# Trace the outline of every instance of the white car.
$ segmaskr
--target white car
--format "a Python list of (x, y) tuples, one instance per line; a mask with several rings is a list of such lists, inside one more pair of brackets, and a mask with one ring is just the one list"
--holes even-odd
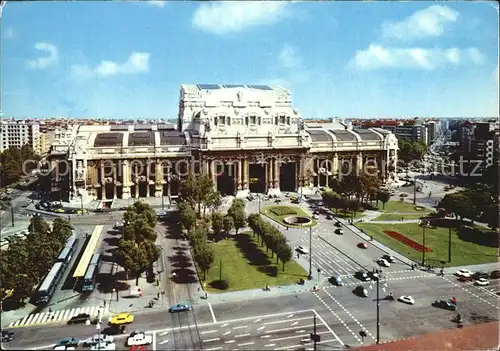
[(315, 214), (312, 216), (313, 219), (318, 220), (319, 219), (319, 215)]
[(94, 351), (95, 350), (116, 350), (116, 344), (113, 342), (99, 342), (101, 343), (97, 343), (91, 346), (90, 350)]
[(376, 262), (381, 266), (386, 267), (390, 267), (390, 263), (385, 259), (380, 259)]
[(90, 344), (105, 343), (113, 343), (114, 341), (114, 337), (110, 335), (102, 334), (98, 335), (94, 335), (88, 342)]
[(53, 350), (66, 351), (72, 350), (76, 350), (76, 348), (72, 346), (58, 345), (53, 348)]
[(490, 284), (488, 280), (484, 278), (480, 278), (475, 281), (475, 285), (480, 286), (486, 286)]
[(297, 252), (304, 254), (308, 254), (309, 252), (306, 248), (302, 246), (298, 246), (296, 249)]
[(416, 302), (415, 301), (413, 297), (405, 295), (404, 295), (400, 297), (399, 296), (398, 301), (412, 305)]
[(473, 273), (469, 270), (465, 269), (461, 269), (459, 270), (454, 274), (457, 276), (468, 277), (472, 276)]
[(152, 344), (152, 335), (141, 332), (134, 331), (128, 338), (127, 341), (127, 345), (130, 346), (140, 346)]

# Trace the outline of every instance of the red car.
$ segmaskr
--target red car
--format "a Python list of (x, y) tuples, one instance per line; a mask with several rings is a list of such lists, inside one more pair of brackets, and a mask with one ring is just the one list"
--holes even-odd
[(358, 243), (357, 246), (358, 248), (367, 249), (368, 247), (368, 245), (366, 243), (362, 242), (360, 243)]

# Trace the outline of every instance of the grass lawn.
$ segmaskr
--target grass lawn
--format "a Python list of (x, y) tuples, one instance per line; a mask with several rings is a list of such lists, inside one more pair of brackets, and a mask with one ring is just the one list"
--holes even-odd
[[(425, 256), (428, 263), (435, 264), (440, 267), (440, 261), (448, 261), (448, 235), (449, 231), (448, 227), (452, 227), (452, 261), (444, 266), (455, 266), (497, 262), (497, 256), (498, 238), (496, 232), (483, 228), (474, 231), (461, 228), (457, 228), (457, 221), (449, 220), (440, 222), (440, 227), (425, 228), (426, 236), (426, 241), (425, 246), (432, 249), (432, 252), (426, 252)], [(377, 240), (396, 251), (418, 262), (422, 261), (422, 253), (383, 233), (384, 230), (396, 231), (413, 240), (421, 244), (423, 239), (422, 228), (416, 223), (385, 224), (381, 223), (359, 223), (355, 225), (367, 234), (371, 235)]]
[[(297, 284), (300, 278), (306, 278), (308, 273), (296, 262), (292, 260), (285, 265), (285, 271), (282, 270), (283, 266), (281, 262), (276, 265), (276, 256), (271, 257), (271, 252), (267, 253), (264, 247), (259, 245), (257, 236), (253, 237), (251, 232), (243, 232), (229, 239), (210, 244), (213, 248), (215, 257), (213, 265), (207, 273), (205, 282), (209, 292), (221, 292), (263, 288), (268, 284), (271, 286)], [(222, 279), (229, 281), (229, 288), (226, 290), (219, 290), (211, 287), (209, 283), (219, 279), (220, 268), (222, 262)], [(203, 279), (203, 274), (201, 271), (198, 276)]]
[[(318, 223), (310, 217), (304, 210), (297, 206), (291, 206), (272, 205), (261, 208), (261, 214), (266, 216), (284, 226), (295, 228), (307, 228), (311, 226), (314, 226)], [(284, 218), (296, 215), (306, 217), (312, 220), (311, 224), (307, 225), (299, 226), (290, 225), (284, 222)], [(271, 210), (276, 209), (276, 208), (284, 210), (288, 210), (286, 215), (278, 215)]]
[(418, 219), (423, 216), (425, 216), (425, 213), (419, 214), (398, 214), (384, 213), (375, 218), (373, 221), (384, 221), (401, 220), (402, 217), (406, 220), (414, 219)]
[(402, 201), (390, 201), (385, 204), (385, 209), (380, 201), (378, 206), (379, 210), (386, 212), (390, 212), (411, 213), (417, 213), (428, 212), (431, 210), (429, 209), (424, 207), (420, 207), (417, 211), (415, 204), (414, 206), (413, 203), (406, 201), (400, 202)]
[[(335, 209), (331, 209), (335, 214), (335, 216), (340, 218), (347, 219), (352, 218), (352, 212), (350, 211), (345, 211), (345, 212), (341, 210), (336, 211)], [(364, 212), (357, 211), (354, 217), (355, 219), (357, 218), (361, 218), (365, 216)]]

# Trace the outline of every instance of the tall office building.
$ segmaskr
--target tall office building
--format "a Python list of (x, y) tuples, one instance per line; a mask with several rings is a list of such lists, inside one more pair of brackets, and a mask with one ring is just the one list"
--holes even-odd
[(35, 152), (40, 153), (39, 140), (40, 128), (39, 123), (14, 120), (2, 120), (0, 123), (0, 153), (11, 147), (20, 148), (27, 144), (33, 148)]

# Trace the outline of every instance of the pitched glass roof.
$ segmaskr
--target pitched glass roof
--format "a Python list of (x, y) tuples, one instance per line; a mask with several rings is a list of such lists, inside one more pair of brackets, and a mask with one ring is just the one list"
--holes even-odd
[(244, 88), (244, 85), (237, 85), (227, 84), (222, 86), (225, 88), (236, 88), (240, 87)]
[(123, 133), (99, 133), (98, 135), (97, 133), (94, 143), (94, 147), (99, 147), (116, 146), (120, 146), (122, 145)]
[(151, 146), (155, 144), (155, 140), (154, 133), (150, 131), (146, 132), (136, 132), (129, 134), (129, 140), (128, 142), (129, 146)]
[(248, 85), (247, 87), (252, 89), (263, 90), (272, 90), (272, 88), (266, 85)]
[(199, 84), (197, 85), (200, 90), (213, 90), (220, 89), (220, 86), (217, 84)]

